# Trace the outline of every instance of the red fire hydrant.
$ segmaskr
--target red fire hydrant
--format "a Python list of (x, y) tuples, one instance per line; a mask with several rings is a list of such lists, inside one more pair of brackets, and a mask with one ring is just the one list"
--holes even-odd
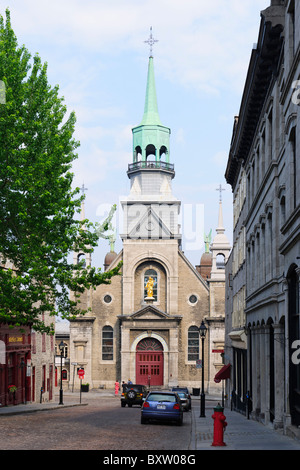
[(214, 415), (213, 413), (212, 418), (214, 421), (214, 430), (213, 441), (212, 446), (226, 446), (226, 445), (223, 440), (224, 432), (225, 429), (227, 425), (226, 418), (223, 413), (223, 408), (222, 408), (219, 403), (214, 409)]

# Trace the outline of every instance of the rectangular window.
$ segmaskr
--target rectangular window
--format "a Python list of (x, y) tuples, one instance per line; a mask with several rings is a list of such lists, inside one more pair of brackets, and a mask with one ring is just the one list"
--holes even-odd
[(102, 360), (113, 360), (113, 328), (108, 326), (104, 326), (102, 332)]
[(190, 327), (188, 333), (188, 361), (195, 361), (199, 359), (199, 332), (197, 327)]

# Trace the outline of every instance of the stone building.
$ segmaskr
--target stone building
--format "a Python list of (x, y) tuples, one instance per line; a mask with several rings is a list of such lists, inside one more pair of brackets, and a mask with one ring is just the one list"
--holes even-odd
[(71, 383), (72, 386), (72, 379), (75, 375), (75, 365), (70, 365), (69, 349), (70, 339), (70, 325), (68, 321), (57, 320), (55, 324), (55, 387), (60, 387), (61, 379), (63, 388), (68, 388)]
[[(0, 323), (0, 406), (16, 405), (29, 402), (48, 402), (54, 400), (54, 338), (53, 336), (34, 331), (29, 324), (22, 327), (16, 327), (12, 321), (9, 323)], [(45, 312), (42, 319), (47, 327), (54, 321), (53, 319)], [(15, 269), (11, 261), (7, 261), (1, 265), (1, 269)], [(15, 386), (16, 390), (12, 395), (9, 391), (11, 385)]]
[[(43, 333), (36, 332), (32, 329), (31, 334), (31, 362), (30, 366), (31, 384), (31, 402), (52, 402), (55, 398), (55, 375), (54, 352), (54, 336)], [(53, 318), (46, 314), (43, 315), (43, 320), (46, 326), (50, 325), (53, 321)]]
[(294, 0), (274, 1), (262, 12), (257, 45), (253, 48), (239, 114), (235, 121), (225, 178), (232, 187), (234, 202), (234, 218), (233, 249), (227, 265), (226, 314), (226, 347), (225, 354), (233, 367), (231, 378), (227, 383), (228, 396), (233, 395), (235, 408), (246, 412), (247, 395), (249, 391), (251, 416), (267, 424), (272, 423), (275, 428), (283, 428), (285, 432), (293, 432), (300, 423), (300, 376), (297, 350), (300, 333), (299, 326), (299, 247), (300, 229), (299, 218), (300, 202), (299, 179), (300, 174), (298, 130), (299, 126), (300, 26), (300, 3)]
[[(149, 60), (144, 114), (141, 124), (132, 129), (133, 141), (133, 161), (128, 166), (127, 174), (130, 181), (130, 193), (122, 202), (124, 225), (121, 235), (123, 248), (117, 255), (113, 250), (105, 257), (105, 268), (112, 268), (123, 261), (121, 275), (113, 278), (110, 285), (102, 285), (82, 298), (83, 305), (90, 307), (91, 313), (70, 322), (70, 361), (85, 369), (85, 379), (92, 388), (113, 387), (116, 380), (128, 382), (129, 377), (133, 382), (160, 387), (167, 387), (179, 385), (200, 388), (201, 372), (195, 365), (201, 357), (199, 328), (203, 319), (208, 329), (205, 341), (205, 355), (204, 362), (206, 391), (220, 391), (220, 385), (214, 382), (215, 375), (222, 366), (221, 355), (211, 350), (224, 350), (225, 278), (225, 265), (230, 249), (222, 224), (222, 204), (220, 204), (219, 230), (211, 246), (211, 253), (205, 253), (211, 260), (211, 266), (206, 266), (205, 276), (200, 275), (203, 266), (193, 267), (181, 249), (181, 237), (179, 219), (181, 202), (172, 194), (172, 181), (175, 175), (174, 166), (170, 157), (170, 129), (162, 124), (158, 113), (154, 73), (153, 56)], [(149, 278), (153, 283), (153, 290), (148, 294)], [(221, 255), (223, 263), (217, 265), (217, 255)], [(78, 378), (75, 386), (79, 386)]]

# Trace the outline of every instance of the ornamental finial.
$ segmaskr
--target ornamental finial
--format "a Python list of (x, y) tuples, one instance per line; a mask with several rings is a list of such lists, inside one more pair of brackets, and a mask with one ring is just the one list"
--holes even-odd
[(219, 186), (220, 187), (215, 190), (219, 191), (220, 195), (219, 198), (220, 196), (220, 202), (222, 202), (222, 191), (225, 191), (224, 187), (223, 189), (222, 187), (221, 183)]
[(153, 46), (156, 42), (160, 42), (159, 41), (154, 39), (152, 33), (152, 25), (150, 28), (150, 36), (148, 40), (147, 40), (143, 42), (149, 44), (150, 48), (150, 52), (149, 57), (153, 57)]

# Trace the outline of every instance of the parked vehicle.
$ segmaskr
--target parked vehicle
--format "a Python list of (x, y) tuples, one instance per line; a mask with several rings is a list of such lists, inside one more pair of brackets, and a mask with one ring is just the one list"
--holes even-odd
[(172, 387), (172, 389), (170, 390), (177, 392), (182, 392), (186, 393), (188, 397), (188, 401), (189, 405), (188, 404), (188, 409), (191, 410), (191, 396), (187, 387)]
[(143, 400), (147, 395), (148, 391), (146, 387), (147, 386), (136, 384), (123, 384), (122, 386), (121, 401), (121, 407), (125, 407), (127, 403), (128, 407), (131, 407), (134, 405), (138, 405), (142, 406), (143, 402)]
[(183, 421), (183, 409), (181, 404), (180, 399), (177, 393), (170, 391), (151, 391), (147, 396), (142, 407), (141, 414), (141, 424), (146, 424), (149, 420), (170, 421), (175, 421), (177, 425), (182, 425)]
[(189, 402), (188, 395), (184, 392), (180, 391), (175, 393), (179, 394), (178, 395), (180, 399), (181, 404), (184, 411), (189, 411)]

